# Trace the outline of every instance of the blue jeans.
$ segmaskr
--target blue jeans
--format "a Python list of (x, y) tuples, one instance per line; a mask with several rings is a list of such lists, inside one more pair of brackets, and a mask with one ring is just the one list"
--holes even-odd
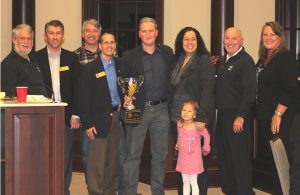
[(81, 142), (82, 156), (83, 168), (85, 176), (85, 181), (87, 185), (87, 165), (89, 149), (89, 139), (85, 131), (81, 129), (80, 128), (81, 138)]
[(125, 134), (123, 125), (121, 123), (120, 134), (119, 152), (119, 182), (118, 195), (124, 195), (124, 186), (125, 188), (124, 179), (124, 164), (126, 156), (125, 145)]
[(125, 191), (125, 195), (130, 195), (137, 194), (137, 189), (139, 174), (140, 158), (142, 153), (144, 141), (148, 130), (149, 130), (151, 149), (151, 187), (152, 195), (164, 195), (164, 185), (166, 166), (166, 160), (168, 152), (169, 118), (167, 106), (167, 102), (161, 104), (153, 106), (146, 106), (144, 110), (141, 123), (135, 126), (133, 125), (127, 125), (126, 128), (127, 132), (126, 139), (126, 158), (124, 166)]

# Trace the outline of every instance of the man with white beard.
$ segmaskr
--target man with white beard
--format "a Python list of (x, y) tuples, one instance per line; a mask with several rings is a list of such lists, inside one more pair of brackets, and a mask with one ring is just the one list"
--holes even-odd
[(2, 61), (1, 66), (1, 91), (5, 91), (7, 96), (16, 96), (16, 86), (24, 86), (28, 87), (28, 94), (37, 95), (47, 95), (47, 93), (40, 67), (39, 66), (36, 60), (32, 57), (31, 52), (33, 45), (33, 40), (34, 34), (32, 29), (30, 25), (24, 24), (20, 24), (15, 27), (12, 31), (12, 36), (13, 48), (10, 54)]

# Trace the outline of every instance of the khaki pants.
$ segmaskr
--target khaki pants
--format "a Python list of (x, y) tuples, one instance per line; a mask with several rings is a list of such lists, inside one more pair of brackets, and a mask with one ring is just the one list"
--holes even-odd
[(117, 110), (113, 114), (112, 125), (108, 135), (106, 138), (97, 138), (93, 140), (90, 140), (89, 149), (88, 162), (87, 171), (88, 187), (89, 195), (113, 195), (117, 193), (119, 176), (119, 147), (120, 127), (120, 123), (118, 119), (119, 114)]

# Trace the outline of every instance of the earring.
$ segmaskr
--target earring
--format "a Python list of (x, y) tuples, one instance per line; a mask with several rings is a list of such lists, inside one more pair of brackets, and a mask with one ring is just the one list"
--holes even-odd
[(196, 117), (197, 116), (192, 117), (195, 119)]

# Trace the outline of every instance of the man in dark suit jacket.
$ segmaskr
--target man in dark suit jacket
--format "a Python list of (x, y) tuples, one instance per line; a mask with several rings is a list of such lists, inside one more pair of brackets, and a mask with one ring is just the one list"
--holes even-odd
[(82, 67), (81, 75), (78, 89), (80, 94), (85, 94), (78, 97), (80, 102), (79, 111), (82, 122), (83, 128), (90, 139), (88, 159), (87, 174), (88, 190), (90, 195), (109, 195), (116, 194), (118, 189), (119, 147), (120, 132), (119, 107), (121, 103), (119, 95), (120, 90), (117, 84), (117, 78), (119, 74), (119, 64), (118, 59), (113, 57), (116, 49), (115, 36), (109, 33), (104, 33), (100, 39), (100, 44), (101, 54), (98, 58)]
[[(140, 20), (139, 25), (139, 36), (141, 40), (141, 45), (136, 48), (124, 52), (122, 58), (121, 73), (122, 77), (133, 77), (137, 78), (142, 74), (144, 77), (144, 82), (136, 96), (133, 104), (143, 111), (141, 123), (136, 125), (126, 124), (127, 133), (126, 138), (126, 158), (124, 166), (125, 190), (125, 195), (132, 195), (137, 193), (137, 189), (139, 174), (139, 169), (140, 159), (145, 138), (148, 130), (150, 135), (152, 159), (151, 162), (151, 189), (153, 195), (164, 195), (164, 183), (166, 167), (166, 159), (168, 151), (168, 142), (169, 120), (167, 101), (167, 91), (169, 80), (170, 69), (173, 59), (173, 53), (171, 48), (167, 46), (154, 44), (158, 34), (156, 22), (154, 19), (146, 17)], [(125, 95), (125, 104), (129, 104), (133, 100)]]
[(61, 48), (63, 43), (64, 35), (64, 26), (59, 20), (53, 20), (45, 24), (45, 30), (44, 39), (47, 45), (46, 47), (36, 52), (36, 57), (41, 67), (42, 73), (43, 73), (49, 97), (53, 96), (55, 101), (62, 101), (68, 103), (68, 105), (65, 109), (65, 179), (65, 195), (70, 195), (69, 187), (71, 182), (72, 172), (72, 155), (73, 129), (79, 128), (79, 118), (77, 113), (76, 88), (77, 84), (77, 80), (79, 76), (79, 70), (80, 66), (78, 58), (75, 53), (69, 51)]

